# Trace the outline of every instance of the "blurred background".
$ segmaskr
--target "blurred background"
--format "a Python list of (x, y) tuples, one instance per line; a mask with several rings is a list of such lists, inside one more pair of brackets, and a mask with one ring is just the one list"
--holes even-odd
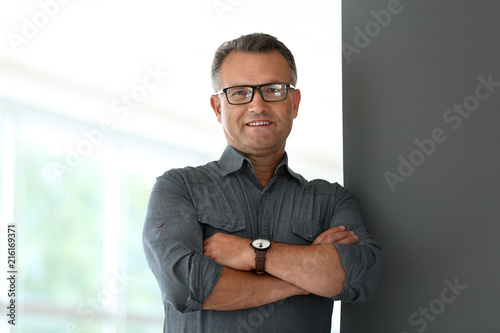
[(149, 194), (157, 176), (170, 168), (204, 164), (219, 158), (226, 144), (220, 127), (210, 106), (210, 67), (214, 51), (223, 42), (251, 32), (265, 32), (276, 36), (288, 46), (296, 58), (302, 101), (287, 147), (291, 168), (308, 179), (319, 178), (342, 184), (341, 54), (341, 1), (192, 0), (188, 1), (47, 0), (29, 1), (0, 0), (0, 7), (0, 235), (1, 257), (0, 302), (3, 309), (8, 302), (6, 236), (8, 224), (15, 224), (17, 247), (16, 326), (9, 325), (2, 310), (0, 332), (138, 332), (160, 332), (163, 324), (163, 310), (158, 286), (144, 259), (141, 236)]

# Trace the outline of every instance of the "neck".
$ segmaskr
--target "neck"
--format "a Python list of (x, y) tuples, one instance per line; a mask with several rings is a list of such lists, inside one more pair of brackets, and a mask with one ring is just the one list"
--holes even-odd
[(276, 154), (264, 156), (251, 156), (243, 154), (248, 158), (252, 164), (255, 174), (263, 187), (267, 186), (267, 185), (271, 180), (277, 167), (281, 162), (284, 156), (284, 150)]

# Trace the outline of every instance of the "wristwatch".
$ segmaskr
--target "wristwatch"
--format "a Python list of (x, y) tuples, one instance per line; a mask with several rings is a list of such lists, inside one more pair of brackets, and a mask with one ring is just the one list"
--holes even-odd
[(270, 240), (264, 239), (256, 239), (251, 242), (251, 246), (254, 248), (256, 256), (255, 257), (255, 270), (257, 274), (263, 274), (265, 271), (266, 252), (270, 248), (271, 244)]

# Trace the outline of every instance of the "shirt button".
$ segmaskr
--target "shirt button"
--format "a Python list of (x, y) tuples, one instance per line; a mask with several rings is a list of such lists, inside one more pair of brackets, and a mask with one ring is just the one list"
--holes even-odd
[(264, 317), (267, 318), (271, 317), (270, 316), (270, 314), (268, 313), (264, 313)]

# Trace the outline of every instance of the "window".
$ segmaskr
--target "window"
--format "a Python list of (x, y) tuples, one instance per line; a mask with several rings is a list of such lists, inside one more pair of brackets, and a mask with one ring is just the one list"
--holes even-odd
[[(163, 312), (158, 285), (147, 265), (142, 248), (141, 236), (148, 198), (156, 177), (170, 168), (204, 164), (219, 157), (225, 146), (225, 140), (209, 105), (210, 88), (209, 69), (214, 49), (224, 41), (246, 33), (262, 31), (274, 34), (287, 44), (295, 55), (299, 72), (298, 88), (302, 90), (301, 108), (287, 147), (292, 168), (307, 178), (323, 178), (333, 182), (342, 180), (340, 3), (324, 0), (313, 2), (289, 2), (285, 11), (280, 3), (257, 1), (196, 0), (170, 3), (157, 7), (159, 2), (147, 1), (139, 3), (110, 0), (105, 2), (68, 3), (49, 8), (35, 3), (30, 8), (19, 3), (0, 13), (0, 18), (6, 27), (2, 32), (23, 37), (28, 41), (14, 47), (10, 39), (0, 53), (0, 188), (1, 252), (5, 254), (5, 225), (16, 223), (18, 241), (17, 310), (16, 327), (0, 321), (0, 332), (89, 332), (110, 333), (157, 332), (163, 326)], [(201, 81), (200, 99), (192, 101), (182, 94), (193, 80)], [(36, 25), (37, 33), (28, 39), (23, 34), (23, 25), (28, 21)], [(9, 301), (5, 293), (7, 280), (0, 281), (0, 303), (2, 307)], [(327, 87), (333, 92), (327, 95), (311, 87)], [(53, 11), (45, 25), (41, 22), (47, 10)], [(7, 271), (3, 256), (0, 265), (3, 273)]]

